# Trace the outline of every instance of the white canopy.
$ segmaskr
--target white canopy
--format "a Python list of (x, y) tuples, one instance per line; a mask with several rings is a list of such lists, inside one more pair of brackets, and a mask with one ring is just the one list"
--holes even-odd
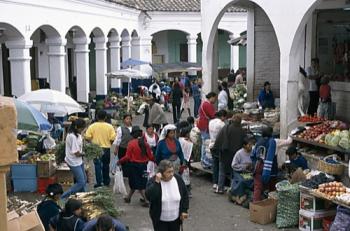
[(18, 98), (20, 100), (26, 102), (31, 105), (38, 110), (44, 113), (54, 113), (55, 115), (62, 116), (69, 114), (80, 112), (84, 112), (85, 111), (82, 106), (77, 103), (74, 99), (64, 93), (55, 90), (47, 89), (42, 89), (30, 92), (23, 95)]

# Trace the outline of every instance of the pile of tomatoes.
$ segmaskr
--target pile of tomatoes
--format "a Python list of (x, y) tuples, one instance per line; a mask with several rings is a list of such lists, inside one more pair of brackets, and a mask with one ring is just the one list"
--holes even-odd
[(316, 139), (323, 135), (325, 135), (335, 129), (331, 127), (331, 123), (324, 122), (324, 123), (313, 126), (299, 134), (298, 137), (304, 139), (308, 140), (319, 141), (319, 139)]
[(325, 121), (323, 120), (325, 119), (315, 116), (317, 115), (311, 116), (313, 115), (303, 115), (305, 116), (300, 116), (298, 119), (299, 122), (313, 122), (311, 123), (316, 122), (314, 123), (319, 122)]

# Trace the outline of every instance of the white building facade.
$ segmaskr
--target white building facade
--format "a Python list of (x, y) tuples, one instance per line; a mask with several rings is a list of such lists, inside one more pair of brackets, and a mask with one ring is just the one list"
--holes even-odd
[[(158, 36), (161, 32), (174, 30), (184, 32), (186, 39), (187, 61), (197, 63), (199, 54), (198, 41), (202, 26), (199, 0), (194, 0), (198, 7), (186, 12), (178, 9), (163, 9), (159, 11), (152, 9), (147, 11), (136, 6), (121, 4), (117, 1), (91, 0), (58, 0), (46, 1), (24, 0), (12, 0), (10, 1), (0, 1), (1, 12), (0, 17), (0, 94), (19, 96), (36, 88), (35, 84), (36, 80), (45, 79), (48, 83), (51, 89), (65, 92), (70, 85), (76, 84), (76, 97), (79, 102), (88, 102), (90, 92), (94, 91), (97, 96), (103, 96), (107, 94), (109, 84), (105, 75), (108, 72), (120, 69), (120, 62), (130, 58), (153, 62), (152, 47), (156, 36), (160, 47), (172, 39), (165, 40)], [(247, 13), (243, 10), (237, 10), (226, 13), (219, 25), (219, 29), (226, 31), (230, 37), (235, 37), (247, 29)], [(230, 52), (229, 68), (238, 69), (238, 52)], [(114, 80), (110, 83), (112, 88), (121, 88), (121, 82)], [(169, 49), (163, 53), (168, 57), (172, 55)]]
[[(252, 101), (256, 96), (264, 81), (271, 81), (274, 93), (280, 98), (281, 110), (281, 136), (286, 136), (289, 130), (294, 127), (299, 114), (298, 107), (298, 97), (302, 90), (300, 82), (304, 79), (299, 72), (299, 67), (307, 68), (311, 64), (311, 57), (319, 57), (325, 74), (337, 74), (337, 59), (331, 58), (327, 61), (324, 57), (332, 57), (332, 53), (339, 51), (339, 55), (343, 61), (348, 63), (348, 54), (347, 50), (349, 34), (345, 27), (349, 23), (343, 23), (349, 19), (350, 2), (346, 0), (313, 0), (309, 1), (301, 0), (286, 0), (282, 1), (276, 0), (220, 0), (216, 1), (202, 0), (201, 4), (202, 22), (202, 32), (203, 48), (202, 59), (204, 86), (205, 91), (215, 90), (217, 61), (214, 40), (220, 19), (229, 7), (242, 7), (248, 10), (247, 43), (247, 73), (248, 93)], [(334, 79), (331, 84), (333, 101), (337, 102), (337, 115), (349, 115), (349, 110), (347, 100), (350, 84)], [(342, 27), (342, 37), (339, 39), (339, 30), (330, 36), (325, 32), (332, 33), (332, 28)], [(348, 72), (346, 66), (343, 71), (347, 79)], [(323, 27), (323, 34), (320, 28), (322, 23), (328, 25)], [(321, 20), (326, 13), (326, 16)]]

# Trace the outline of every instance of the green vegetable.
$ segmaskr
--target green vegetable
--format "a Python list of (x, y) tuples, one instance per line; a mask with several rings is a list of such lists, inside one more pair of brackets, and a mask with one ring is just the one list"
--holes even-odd
[(331, 139), (331, 141), (329, 145), (334, 147), (338, 146), (340, 140), (340, 136), (337, 135), (335, 136)]
[(65, 156), (65, 144), (66, 143), (62, 142), (58, 144), (57, 144), (55, 148), (56, 162), (58, 164), (59, 164), (63, 162), (64, 162)]
[(348, 150), (346, 149), (350, 149), (349, 139), (347, 138), (341, 138), (339, 142), (339, 146), (342, 147), (342, 148)]
[(85, 154), (84, 158), (85, 157), (88, 160), (92, 160), (96, 158), (100, 158), (102, 156), (103, 150), (102, 148), (95, 144), (91, 143), (85, 143), (84, 148), (83, 146), (83, 151)]
[(340, 137), (343, 138), (349, 138), (349, 131), (345, 130), (344, 130), (340, 132)]
[(330, 133), (326, 135), (325, 139), (325, 143), (328, 145), (332, 144), (331, 143), (331, 139), (332, 141), (333, 135)]

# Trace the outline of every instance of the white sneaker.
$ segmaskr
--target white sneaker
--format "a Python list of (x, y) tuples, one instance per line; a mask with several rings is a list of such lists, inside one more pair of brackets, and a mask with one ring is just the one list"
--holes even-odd
[(213, 184), (212, 188), (213, 186), (213, 190), (214, 188), (215, 190), (219, 187), (218, 186), (217, 184)]

